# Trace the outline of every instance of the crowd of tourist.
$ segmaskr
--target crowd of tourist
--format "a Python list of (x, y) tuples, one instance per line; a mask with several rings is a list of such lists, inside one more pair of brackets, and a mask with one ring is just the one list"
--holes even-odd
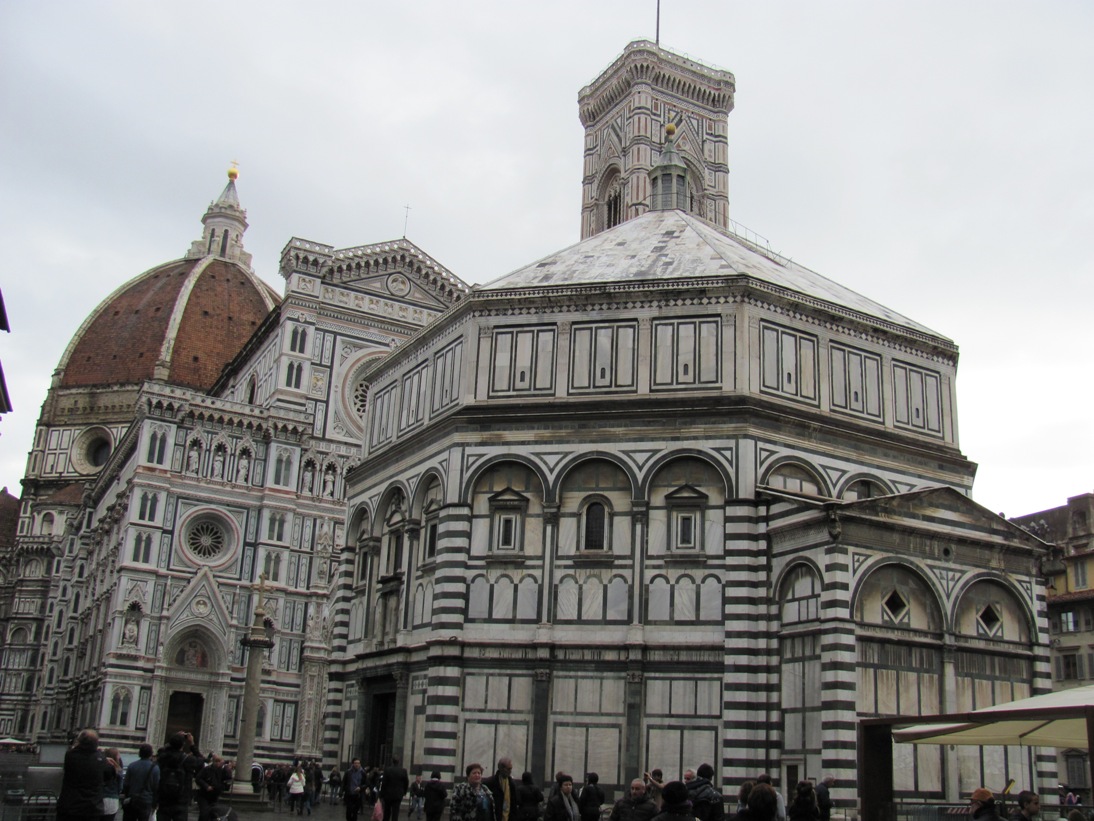
[[(529, 771), (514, 780), (512, 759), (500, 758), (493, 774), (484, 778), (484, 766), (476, 762), (465, 767), (465, 779), (449, 793), (436, 770), (425, 781), (420, 773), (412, 780), (395, 757), (387, 767), (364, 766), (355, 758), (344, 773), (334, 766), (327, 772), (319, 761), (302, 760), (265, 767), (255, 762), (249, 774), (252, 790), (265, 795), (277, 808), (305, 816), (324, 801), (344, 804), (346, 821), (356, 821), (366, 811), (366, 821), (399, 821), (402, 803), (409, 796), (409, 821), (439, 821), (448, 801), (449, 821), (600, 821), (604, 812), (613, 821), (831, 821), (833, 777), (796, 783), (786, 796), (775, 789), (767, 772), (744, 782), (728, 805), (710, 763), (683, 772), (681, 780), (666, 780), (662, 771), (655, 768), (630, 782), (627, 794), (609, 806), (597, 772), (587, 772), (579, 788), (570, 774), (558, 771), (545, 796)], [(141, 744), (137, 759), (126, 767), (117, 748), (100, 749), (95, 730), (83, 730), (65, 756), (62, 787), (57, 806), (57, 821), (115, 820), (120, 810), (123, 821), (148, 821), (154, 811), (158, 821), (188, 821), (190, 803), (196, 804), (198, 821), (218, 821), (224, 812), (219, 799), (230, 790), (235, 776), (233, 764), (214, 754), (202, 755), (188, 733), (177, 733), (158, 752), (149, 744)], [(1041, 812), (1039, 795), (1027, 790), (1019, 793), (1009, 816), (991, 791), (981, 786), (970, 794), (968, 814), (976, 821), (1037, 821)], [(1068, 821), (1087, 821), (1075, 794), (1061, 785), (1060, 803)]]

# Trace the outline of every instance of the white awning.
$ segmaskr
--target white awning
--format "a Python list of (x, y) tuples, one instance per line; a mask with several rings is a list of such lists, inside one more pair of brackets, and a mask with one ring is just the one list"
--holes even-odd
[(1059, 691), (1001, 704), (968, 713), (929, 717), (928, 722), (892, 730), (894, 741), (906, 743), (999, 746), (1014, 745), (1090, 749), (1090, 732), (1094, 729), (1094, 685)]

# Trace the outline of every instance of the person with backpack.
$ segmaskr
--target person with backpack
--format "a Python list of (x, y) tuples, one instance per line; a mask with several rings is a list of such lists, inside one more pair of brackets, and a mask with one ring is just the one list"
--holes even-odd
[(123, 807), (123, 821), (147, 821), (155, 808), (159, 788), (160, 770), (157, 764), (152, 760), (153, 748), (149, 743), (140, 744), (138, 752), (139, 759), (128, 767), (121, 792)]
[(697, 768), (696, 775), (684, 782), (688, 792), (688, 797), (691, 802), (693, 814), (698, 821), (723, 821), (725, 815), (723, 797), (720, 791), (713, 786), (714, 769), (711, 764), (705, 763)]
[(157, 792), (155, 801), (158, 821), (188, 821), (188, 811), (191, 798), (191, 780), (199, 765), (198, 760), (192, 753), (192, 737), (179, 731), (170, 738), (166, 747), (160, 751), (157, 762), (160, 772)]

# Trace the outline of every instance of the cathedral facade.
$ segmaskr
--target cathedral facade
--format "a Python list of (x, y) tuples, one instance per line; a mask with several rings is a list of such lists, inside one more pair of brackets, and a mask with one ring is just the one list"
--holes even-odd
[[(727, 788), (767, 770), (783, 785), (834, 774), (838, 802), (854, 803), (860, 718), (966, 711), (1049, 689), (1042, 541), (970, 501), (975, 466), (959, 450), (955, 342), (730, 230), (727, 146), (735, 78), (640, 40), (579, 94), (584, 153), (581, 243), (472, 289), (407, 240), (344, 249), (293, 238), (281, 255), (282, 297), (252, 272), (234, 178), (205, 215), (203, 234), (184, 259), (153, 268), (109, 296), (77, 333), (57, 369), (29, 456), (15, 544), (0, 560), (0, 622), (7, 662), (0, 690), (0, 727), (47, 741), (95, 724), (125, 747), (190, 725), (205, 749), (236, 749), (247, 632), (262, 582), (271, 648), (264, 665), (257, 730), (259, 760), (307, 755), (377, 764), (393, 756), (452, 781), (468, 762), (508, 757), (542, 781), (557, 771), (594, 772), (613, 790), (654, 766), (677, 778), (685, 768), (709, 761)], [(985, 753), (896, 748), (896, 796), (951, 799), (1009, 775), (1042, 788), (1056, 776), (1052, 757), (1013, 748)]]
[(80, 727), (95, 726), (124, 749), (189, 728), (203, 749), (232, 751), (237, 743), (245, 661), (241, 640), (252, 622), (256, 583), (265, 578), (266, 626), (275, 643), (265, 659), (257, 726), (260, 759), (322, 754), (331, 636), (329, 596), (344, 539), (344, 474), (359, 461), (366, 387), (359, 375), (368, 362), (409, 338), (461, 296), (467, 286), (407, 240), (342, 249), (293, 238), (283, 251), (281, 270), (287, 284), (282, 298), (255, 276), (242, 243), (247, 218), (239, 203), (233, 170), (227, 187), (205, 214), (203, 234), (183, 259), (155, 267), (122, 286), (91, 313), (64, 353), (45, 402), (28, 462), (14, 548), (3, 558), (7, 668), (0, 697), (0, 724), (37, 740), (64, 740)]

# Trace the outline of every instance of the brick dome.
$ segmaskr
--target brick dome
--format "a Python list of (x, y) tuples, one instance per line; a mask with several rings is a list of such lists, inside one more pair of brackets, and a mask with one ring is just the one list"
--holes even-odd
[(152, 379), (201, 390), (210, 390), (224, 366), (233, 359), (279, 299), (274, 291), (238, 262), (212, 257), (180, 259), (154, 268), (123, 285), (94, 310), (74, 336), (60, 362), (57, 385), (64, 388), (133, 384)]

